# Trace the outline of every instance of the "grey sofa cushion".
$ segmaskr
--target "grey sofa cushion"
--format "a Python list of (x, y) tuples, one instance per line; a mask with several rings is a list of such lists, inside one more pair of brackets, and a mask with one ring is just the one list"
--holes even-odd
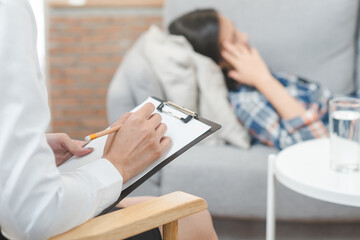
[(161, 194), (174, 191), (175, 189), (180, 190), (194, 194), (204, 198), (208, 203), (211, 214), (215, 216), (222, 216), (244, 218), (263, 215), (266, 202), (266, 192), (264, 188), (266, 185), (266, 155), (277, 151), (275, 149), (266, 147), (262, 145), (253, 146), (250, 151), (230, 146), (211, 146), (201, 145), (194, 147), (174, 161), (162, 170), (161, 189)]
[(250, 43), (259, 49), (265, 60), (273, 70), (294, 73), (315, 81), (320, 82), (336, 93), (349, 93), (354, 90), (354, 57), (356, 41), (358, 5), (360, 1), (348, 0), (301, 0), (255, 0), (251, 1), (245, 0), (192, 0), (185, 3), (181, 0), (168, 0), (165, 6), (164, 17), (166, 24), (179, 15), (196, 8), (205, 7), (214, 7), (233, 20), (239, 29), (249, 34)]
[[(244, 150), (229, 146), (196, 146), (174, 161), (162, 170), (162, 174), (160, 187), (161, 189), (160, 194), (164, 194), (178, 190), (180, 190), (200, 196), (207, 200), (211, 214), (218, 217), (224, 217), (248, 219), (264, 219), (266, 212), (267, 172), (267, 156), (271, 153), (276, 153), (275, 149), (266, 147), (262, 145), (254, 145), (250, 151)], [(317, 200), (301, 195), (292, 191), (278, 183), (276, 188), (277, 204), (277, 219), (284, 220), (348, 220), (359, 219), (360, 213), (360, 209), (353, 207), (346, 207)]]

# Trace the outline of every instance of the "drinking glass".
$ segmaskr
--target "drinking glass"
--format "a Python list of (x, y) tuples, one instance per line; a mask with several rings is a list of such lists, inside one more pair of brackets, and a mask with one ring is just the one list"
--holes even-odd
[(329, 121), (330, 123), (329, 129), (330, 141), (330, 167), (336, 171), (345, 172), (359, 171), (360, 153), (360, 99), (348, 97), (338, 97), (331, 100), (329, 105), (330, 109)]

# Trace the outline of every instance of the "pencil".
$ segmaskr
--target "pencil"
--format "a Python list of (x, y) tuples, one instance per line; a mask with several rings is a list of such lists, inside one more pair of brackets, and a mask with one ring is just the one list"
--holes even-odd
[(96, 139), (96, 138), (104, 136), (118, 131), (122, 126), (123, 125), (119, 125), (119, 126), (109, 128), (105, 130), (95, 133), (89, 135), (85, 137), (85, 141), (90, 141)]

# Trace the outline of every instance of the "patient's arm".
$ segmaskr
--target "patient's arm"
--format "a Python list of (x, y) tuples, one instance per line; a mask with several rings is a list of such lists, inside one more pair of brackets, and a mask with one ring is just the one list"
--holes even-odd
[(305, 107), (301, 104), (287, 92), (283, 85), (272, 76), (270, 75), (268, 79), (259, 80), (255, 86), (268, 100), (276, 110), (282, 119), (292, 119), (299, 116), (303, 115), (306, 111)]

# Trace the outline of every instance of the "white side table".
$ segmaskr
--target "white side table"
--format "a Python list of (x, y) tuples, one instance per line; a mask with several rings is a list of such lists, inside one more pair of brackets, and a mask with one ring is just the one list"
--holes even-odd
[(297, 144), (289, 147), (280, 152), (276, 155), (270, 155), (268, 165), (268, 179), (267, 202), (267, 217), (266, 240), (275, 240), (275, 225), (276, 221), (275, 206), (275, 181), (276, 179), (285, 186), (301, 194), (317, 199), (334, 203), (351, 206), (360, 207), (360, 173), (339, 173), (330, 169), (329, 154), (329, 139), (318, 139)]

